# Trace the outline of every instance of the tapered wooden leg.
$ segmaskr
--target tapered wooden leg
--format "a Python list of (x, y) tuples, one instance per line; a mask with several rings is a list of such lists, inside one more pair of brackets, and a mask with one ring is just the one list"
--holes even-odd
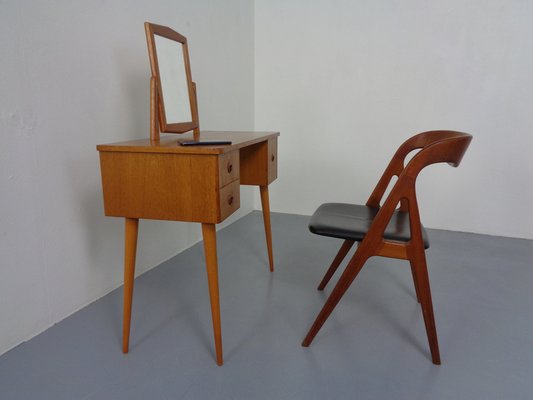
[(202, 223), (202, 228), (208, 283), (211, 307), (212, 319), (215, 347), (217, 365), (221, 366), (223, 363), (222, 341), (221, 334), (221, 323), (219, 297), (218, 274), (217, 258), (216, 237), (216, 233), (215, 224)]
[(415, 252), (413, 261), (415, 272), (415, 279), (417, 280), (420, 297), (422, 311), (431, 353), (433, 363), (437, 365), (441, 364), (436, 328), (434, 317), (431, 294), (428, 274), (425, 253), (423, 249)]
[(351, 240), (345, 240), (342, 245), (332, 263), (323, 278), (318, 287), (318, 290), (323, 290), (331, 278), (338, 268), (338, 267), (345, 257), (355, 242)]
[(270, 212), (269, 199), (268, 186), (260, 186), (260, 191), (262, 207), (264, 223), (267, 246), (269, 261), (270, 271), (273, 272), (274, 270), (273, 256), (272, 245), (272, 238), (270, 216)]
[(329, 316), (344, 294), (362, 268), (368, 257), (361, 254), (361, 247), (359, 247), (347, 266), (319, 314), (318, 315), (302, 343), (302, 346), (308, 347), (322, 326)]
[(138, 232), (138, 226), (139, 220), (132, 218), (125, 218), (125, 243), (124, 266), (124, 300), (123, 323), (123, 332), (122, 349), (123, 353), (128, 353), (129, 349), (129, 342), (132, 302), (134, 282), (135, 266), (137, 244)]
[(414, 284), (416, 295), (417, 300), (420, 304), (420, 296), (418, 284), (416, 276), (416, 270), (414, 265), (412, 261), (410, 261), (411, 270)]

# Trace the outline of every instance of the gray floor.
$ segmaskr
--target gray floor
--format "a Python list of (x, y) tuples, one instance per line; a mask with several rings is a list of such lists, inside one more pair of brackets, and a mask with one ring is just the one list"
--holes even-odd
[(209, 303), (201, 243), (191, 248), (140, 277), (136, 281), (130, 354), (123, 356), (120, 350), (122, 291), (121, 287), (43, 333), (0, 357), (0, 399), (409, 399), (533, 399), (533, 241), (520, 240), (434, 230), (430, 231), (431, 247), (428, 256), (435, 311), (443, 364), (439, 368), (431, 363), (421, 313), (414, 296), (409, 266), (405, 262), (376, 258), (370, 260), (309, 348), (301, 348), (300, 343), (332, 287), (321, 293), (314, 289), (341, 242), (312, 235), (307, 232), (307, 217), (284, 214), (272, 214), (276, 269), (274, 275), (268, 272), (261, 214), (254, 212), (220, 232), (218, 238), (222, 322), (225, 363), (223, 367), (215, 366)]

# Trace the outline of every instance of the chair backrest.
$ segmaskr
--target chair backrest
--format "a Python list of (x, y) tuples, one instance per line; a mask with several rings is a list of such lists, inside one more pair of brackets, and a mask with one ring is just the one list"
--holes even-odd
[[(394, 186), (405, 186), (405, 184), (411, 182), (400, 182), (400, 180), (415, 180), (421, 170), (427, 166), (436, 163), (446, 162), (455, 167), (459, 165), (472, 139), (472, 135), (465, 133), (454, 131), (440, 131), (429, 131), (418, 134), (405, 141), (397, 150), (369, 198), (367, 202), (367, 206), (379, 207), (383, 196), (391, 180), (395, 176), (399, 178)], [(421, 150), (405, 166), (405, 160), (408, 154), (417, 149)]]
[[(472, 139), (472, 135), (460, 132), (439, 130), (424, 132), (410, 138), (399, 147), (369, 198), (366, 204), (372, 207), (381, 207), (373, 222), (373, 227), (382, 234), (398, 204), (400, 204), (400, 210), (409, 212), (411, 234), (413, 238), (421, 239), (421, 227), (415, 189), (416, 178), (423, 168), (432, 164), (445, 162), (455, 167), (459, 165)], [(384, 194), (391, 180), (395, 176), (399, 177), (387, 197), (380, 206)], [(406, 165), (405, 160), (408, 153), (420, 149)]]

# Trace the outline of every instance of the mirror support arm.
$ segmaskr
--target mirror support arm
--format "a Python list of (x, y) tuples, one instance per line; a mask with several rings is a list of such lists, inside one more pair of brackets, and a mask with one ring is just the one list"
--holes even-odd
[(159, 100), (157, 86), (157, 82), (156, 78), (152, 76), (150, 80), (150, 140), (153, 142), (159, 142), (160, 138), (160, 133), (158, 116)]
[(197, 125), (195, 129), (194, 127), (193, 133), (193, 137), (195, 141), (199, 141), (200, 139), (200, 128), (199, 124), (198, 107), (197, 94), (197, 90), (196, 83), (192, 81), (193, 95), (193, 103), (194, 109), (193, 108), (194, 117), (195, 121), (196, 119)]

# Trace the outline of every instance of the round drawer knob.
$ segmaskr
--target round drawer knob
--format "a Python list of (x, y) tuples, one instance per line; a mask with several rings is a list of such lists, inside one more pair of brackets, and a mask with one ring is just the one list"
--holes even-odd
[(271, 161), (274, 162), (275, 158), (274, 154), (272, 154), (271, 157)]
[(229, 195), (227, 200), (229, 205), (232, 205), (234, 200), (234, 199), (233, 195)]
[(233, 169), (233, 165), (230, 163), (228, 163), (227, 166), (227, 172), (230, 173), (231, 173)]

